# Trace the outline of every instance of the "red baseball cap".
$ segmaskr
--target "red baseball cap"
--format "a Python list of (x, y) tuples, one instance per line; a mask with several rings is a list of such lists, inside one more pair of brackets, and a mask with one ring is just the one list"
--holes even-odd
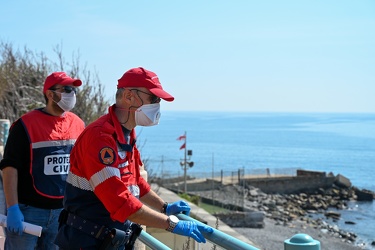
[(44, 93), (53, 86), (57, 84), (66, 85), (80, 86), (82, 85), (82, 81), (79, 79), (74, 79), (69, 76), (64, 72), (54, 72), (47, 77), (44, 83), (43, 93)]
[(140, 67), (137, 68), (133, 68), (124, 73), (124, 74), (118, 81), (117, 89), (118, 88), (139, 87), (143, 87), (148, 89), (151, 93), (165, 100), (170, 102), (174, 100), (174, 97), (165, 91), (163, 89), (160, 82), (158, 77), (155, 73)]

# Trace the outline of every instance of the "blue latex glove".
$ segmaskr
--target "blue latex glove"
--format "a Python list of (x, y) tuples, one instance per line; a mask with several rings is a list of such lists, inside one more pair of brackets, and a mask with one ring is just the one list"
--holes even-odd
[(7, 209), (7, 230), (13, 233), (15, 233), (19, 235), (22, 235), (23, 231), (23, 227), (22, 222), (24, 221), (24, 217), (22, 213), (19, 208), (19, 206), (20, 205), (16, 204), (11, 206)]
[(196, 223), (192, 221), (182, 221), (180, 220), (177, 224), (173, 231), (173, 233), (193, 238), (195, 240), (199, 243), (204, 242), (202, 243), (206, 243), (206, 241), (202, 234), (202, 232), (210, 233), (214, 232), (212, 228), (204, 225), (199, 225)]
[(166, 215), (173, 215), (177, 214), (181, 212), (189, 216), (190, 211), (190, 207), (187, 202), (181, 200), (176, 202), (168, 204), (166, 208)]

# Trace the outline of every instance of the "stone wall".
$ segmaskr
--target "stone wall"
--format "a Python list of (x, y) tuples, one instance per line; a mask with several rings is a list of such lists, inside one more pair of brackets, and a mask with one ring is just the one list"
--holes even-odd
[(226, 224), (232, 227), (238, 227), (259, 228), (263, 228), (264, 226), (264, 218), (265, 216), (263, 212), (255, 211), (251, 212), (240, 212), (218, 213), (213, 214)]
[(298, 176), (296, 177), (281, 177), (250, 179), (245, 179), (241, 180), (239, 185), (252, 186), (261, 189), (263, 192), (271, 194), (279, 193), (280, 194), (289, 194), (303, 192), (313, 192), (320, 188), (327, 188), (331, 187), (335, 181), (335, 177), (306, 176)]
[[(205, 179), (207, 180), (199, 180), (191, 182), (187, 182), (187, 188), (188, 192), (204, 191), (208, 190), (217, 189), (222, 186), (222, 182), (210, 179)], [(163, 185), (162, 186), (171, 190), (177, 191), (178, 190), (183, 190), (184, 186), (184, 182), (180, 182), (176, 183), (163, 183)]]
[(315, 171), (303, 170), (298, 169), (296, 172), (297, 174), (297, 176), (306, 176), (313, 177), (311, 176), (317, 177), (321, 177), (321, 178), (326, 176), (326, 172)]
[[(327, 189), (335, 185), (344, 188), (350, 188), (352, 185), (349, 179), (339, 174), (335, 176), (331, 173), (312, 171), (302, 170), (298, 170), (296, 176), (279, 176), (242, 178), (235, 183), (227, 184), (222, 183), (221, 181), (209, 179), (194, 179), (187, 181), (187, 187), (188, 193), (200, 192), (204, 191), (217, 190), (224, 186), (231, 185), (237, 185), (248, 188), (253, 187), (257, 188), (268, 194), (294, 194), (303, 192), (308, 193), (316, 192), (319, 189)], [(184, 182), (173, 182), (169, 180), (160, 185), (177, 193), (181, 192), (184, 187)]]

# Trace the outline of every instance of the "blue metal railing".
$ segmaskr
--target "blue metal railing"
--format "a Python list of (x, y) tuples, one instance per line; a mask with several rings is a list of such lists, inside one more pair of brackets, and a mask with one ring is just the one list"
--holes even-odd
[(171, 248), (170, 248), (159, 241), (146, 232), (145, 231), (141, 231), (141, 233), (138, 238), (139, 240), (149, 247), (154, 250), (171, 250)]
[[(222, 232), (214, 228), (211, 229), (213, 229), (213, 233), (203, 233), (203, 236), (208, 240), (225, 249), (247, 250), (261, 250), (244, 242), (239, 240), (236, 238)], [(183, 220), (187, 220), (196, 222), (198, 224), (207, 226), (207, 225), (184, 214), (178, 214), (176, 215), (179, 219)]]
[[(260, 249), (250, 245), (236, 238), (222, 232), (216, 229), (211, 227), (213, 229), (213, 233), (203, 233), (204, 237), (211, 242), (225, 249), (248, 250), (260, 250)], [(309, 235), (303, 234), (297, 234), (292, 237), (284, 241), (284, 250), (320, 250), (320, 242), (311, 238)], [(147, 233), (142, 231), (138, 239), (150, 248), (154, 250), (172, 250), (170, 248)], [(207, 226), (207, 225), (184, 214), (176, 214), (177, 217), (182, 220), (194, 221), (195, 223)]]

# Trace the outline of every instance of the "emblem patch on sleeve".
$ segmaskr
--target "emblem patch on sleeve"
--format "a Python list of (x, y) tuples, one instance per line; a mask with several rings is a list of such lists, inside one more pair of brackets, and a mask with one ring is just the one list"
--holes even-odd
[(103, 164), (108, 165), (112, 164), (115, 160), (115, 154), (113, 149), (109, 147), (105, 147), (101, 149), (99, 155), (99, 159)]

